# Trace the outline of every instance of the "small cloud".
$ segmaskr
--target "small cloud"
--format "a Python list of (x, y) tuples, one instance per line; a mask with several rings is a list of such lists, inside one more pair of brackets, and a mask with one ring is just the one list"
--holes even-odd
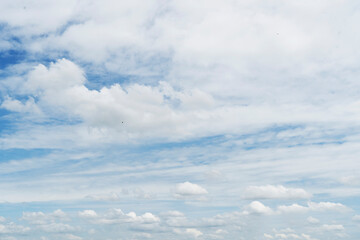
[(267, 239), (273, 239), (274, 237), (272, 235), (264, 233), (264, 237)]
[(190, 198), (195, 196), (196, 197), (202, 196), (208, 194), (208, 191), (204, 188), (196, 184), (195, 184), (188, 182), (183, 182), (185, 183), (180, 183), (176, 185), (175, 194), (173, 195), (177, 198), (185, 198), (190, 197)]
[(246, 205), (244, 212), (243, 210), (243, 214), (261, 214), (268, 215), (273, 214), (273, 210), (269, 207), (265, 206), (265, 205), (258, 201), (252, 201), (247, 207)]
[(330, 211), (343, 212), (351, 210), (351, 209), (340, 203), (326, 202), (318, 202), (320, 203), (312, 202), (308, 202), (307, 206), (302, 206), (297, 204), (293, 204), (288, 206), (284, 205), (278, 206), (277, 210), (279, 214), (280, 213), (304, 213), (310, 211), (321, 211), (319, 212)]
[(263, 186), (250, 186), (246, 188), (244, 194), (243, 198), (248, 199), (306, 199), (311, 198), (312, 195), (304, 190), (305, 189), (297, 188), (287, 188), (281, 185), (273, 186), (275, 185), (267, 185)]
[(307, 222), (312, 224), (316, 224), (320, 222), (319, 220), (311, 216), (307, 218)]
[(174, 229), (174, 232), (178, 234), (185, 235), (187, 235), (194, 238), (197, 238), (203, 235), (204, 234), (200, 231), (194, 228), (187, 228), (186, 230)]
[(304, 213), (308, 211), (309, 210), (308, 207), (302, 206), (297, 204), (293, 204), (288, 206), (282, 205), (277, 207), (278, 212), (281, 213)]
[(317, 203), (313, 202), (309, 202), (308, 205), (309, 209), (315, 211), (329, 211), (327, 210), (342, 212), (351, 210), (349, 208), (344, 205), (340, 203), (326, 202), (321, 202)]
[(151, 237), (152, 239), (152, 235), (149, 233), (137, 233), (136, 232), (135, 237), (143, 239), (146, 238), (150, 239)]
[(96, 201), (116, 201), (120, 200), (120, 199), (119, 195), (113, 192), (105, 194), (96, 194), (88, 195), (84, 198), (90, 199)]
[(342, 231), (346, 229), (342, 226), (344, 225), (339, 224), (327, 225), (329, 224), (326, 224), (322, 225), (321, 229), (327, 231)]
[(78, 213), (79, 216), (83, 218), (95, 218), (97, 217), (97, 213), (93, 210), (85, 210), (83, 211)]
[(81, 240), (84, 238), (71, 234), (66, 234), (65, 237), (65, 239), (72, 240)]

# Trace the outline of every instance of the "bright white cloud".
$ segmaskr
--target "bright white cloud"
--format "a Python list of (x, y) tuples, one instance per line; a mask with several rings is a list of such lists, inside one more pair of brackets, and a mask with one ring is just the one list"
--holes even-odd
[(253, 201), (247, 206), (246, 207), (243, 213), (246, 214), (263, 214), (268, 215), (273, 214), (273, 210), (270, 207), (266, 206), (260, 202), (258, 201)]
[(185, 183), (180, 183), (176, 185), (175, 192), (175, 196), (178, 197), (187, 197), (203, 195), (208, 194), (208, 191), (204, 188), (196, 184), (195, 184), (188, 182), (183, 182)]

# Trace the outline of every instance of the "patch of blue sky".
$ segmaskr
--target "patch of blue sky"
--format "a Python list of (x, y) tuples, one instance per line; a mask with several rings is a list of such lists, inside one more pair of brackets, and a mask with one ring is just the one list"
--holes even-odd
[(13, 122), (9, 117), (11, 113), (11, 112), (5, 109), (0, 108), (0, 137), (3, 134), (8, 134), (13, 132), (14, 131), (14, 127)]
[(0, 162), (5, 162), (9, 161), (22, 159), (27, 158), (43, 157), (47, 155), (53, 151), (52, 149), (21, 149), (15, 148), (17, 149), (12, 149), (0, 150)]
[(27, 55), (26, 51), (22, 50), (12, 49), (8, 50), (2, 51), (0, 53), (0, 70), (12, 65), (17, 64), (22, 62), (26, 59)]

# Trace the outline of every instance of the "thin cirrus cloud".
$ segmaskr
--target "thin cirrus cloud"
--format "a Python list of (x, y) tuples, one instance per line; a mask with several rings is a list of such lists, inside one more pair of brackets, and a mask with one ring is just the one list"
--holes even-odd
[(281, 185), (273, 186), (275, 185), (267, 185), (263, 186), (251, 186), (247, 187), (244, 191), (243, 198), (246, 199), (308, 199), (312, 197), (312, 195), (304, 190), (305, 189), (297, 188), (287, 188)]

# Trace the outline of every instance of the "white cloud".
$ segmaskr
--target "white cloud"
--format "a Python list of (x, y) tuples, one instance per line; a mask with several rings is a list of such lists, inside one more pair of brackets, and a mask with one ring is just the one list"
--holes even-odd
[(190, 237), (197, 238), (203, 235), (203, 233), (197, 229), (193, 228), (188, 228), (184, 230), (176, 229), (174, 229), (174, 232), (178, 234), (186, 235)]
[(175, 197), (181, 198), (186, 197), (199, 196), (208, 194), (208, 191), (204, 188), (196, 184), (195, 184), (188, 182), (183, 182), (185, 183), (180, 183), (176, 185), (175, 192)]
[(41, 114), (41, 110), (40, 109), (36, 104), (33, 98), (32, 97), (28, 97), (30, 98), (24, 103), (20, 102), (20, 101), (15, 99), (7, 98), (1, 103), (0, 108), (3, 108), (8, 110), (11, 111), (23, 113), (31, 113), (37, 115), (37, 114)]
[(218, 229), (214, 232), (217, 234), (228, 234), (228, 231), (227, 231), (223, 229)]
[(169, 212), (165, 212), (161, 214), (162, 216), (167, 217), (184, 217), (184, 214), (182, 212), (176, 211), (167, 211)]
[(0, 234), (6, 234), (17, 233), (21, 234), (30, 231), (30, 229), (29, 227), (25, 227), (20, 225), (18, 225), (12, 222), (11, 222), (7, 224), (0, 224)]
[(71, 234), (66, 234), (64, 235), (65, 239), (72, 240), (81, 240), (84, 238)]
[(310, 210), (317, 211), (336, 211), (340, 212), (349, 211), (350, 209), (344, 205), (340, 203), (326, 202), (318, 202), (320, 203), (312, 202), (308, 202), (308, 206)]
[(93, 210), (85, 210), (80, 212), (77, 214), (81, 217), (86, 218), (96, 218), (98, 216), (96, 212)]
[(66, 220), (68, 219), (67, 214), (66, 214), (60, 209), (58, 209), (51, 213), (46, 214), (42, 212), (23, 212), (22, 217), (21, 219), (27, 221), (31, 224), (40, 225), (45, 224), (52, 223), (57, 220)]
[(157, 216), (149, 212), (147, 212), (139, 216), (134, 212), (125, 213), (120, 209), (113, 208), (115, 209), (110, 209), (106, 214), (102, 215), (98, 215), (95, 211), (91, 210), (85, 210), (81, 212), (79, 212), (79, 216), (88, 220), (93, 223), (98, 224), (106, 224), (125, 223), (141, 225), (147, 225), (156, 224), (160, 222), (160, 218)]
[[(11, 75), (0, 83), (1, 100), (1, 108), (16, 112), (0, 117), (12, 125), (5, 133), (1, 132), (0, 148), (43, 149), (60, 152), (57, 156), (36, 157), (32, 159), (12, 160), (1, 162), (0, 201), (34, 201), (78, 199), (87, 196), (94, 200), (121, 200), (116, 192), (119, 185), (136, 185), (124, 202), (124, 208), (139, 201), (140, 214), (114, 209), (103, 215), (91, 210), (80, 211), (77, 216), (86, 218), (93, 227), (98, 224), (116, 224), (120, 227), (129, 227), (130, 231), (143, 224), (155, 232), (157, 225), (193, 229), (198, 228), (208, 237), (206, 227), (223, 228), (229, 232), (240, 226), (245, 214), (267, 215), (266, 218), (282, 218), (278, 214), (306, 213), (320, 210), (324, 217), (330, 211), (337, 211), (335, 218), (351, 218), (348, 208), (341, 203), (311, 202), (302, 206), (276, 199), (309, 199), (313, 193), (317, 196), (328, 196), (333, 201), (360, 194), (355, 169), (358, 169), (359, 89), (358, 73), (359, 65), (359, 37), (357, 25), (356, 1), (270, 1), (265, 4), (256, 0), (234, 1), (230, 0), (170, 1), (77, 1), (67, 0), (54, 2), (44, 1), (2, 0), (0, 4), (0, 49), (12, 49), (26, 52), (16, 60), (32, 62), (0, 69), (0, 74)], [(200, 219), (188, 219), (184, 213), (174, 212), (159, 217), (146, 211), (165, 211), (174, 207), (168, 190), (182, 179), (193, 179), (205, 187), (190, 183), (174, 191), (175, 196), (186, 199), (203, 199), (211, 195), (199, 210)], [(63, 230), (67, 224), (56, 222), (67, 218), (61, 210), (53, 213), (24, 213), (22, 220), (38, 226), (30, 226), (36, 230), (49, 225)], [(258, 201), (251, 202), (242, 213), (220, 214), (214, 217), (202, 217), (222, 208), (235, 208), (243, 192), (245, 200), (271, 199), (271, 206), (281, 205), (273, 209)], [(67, 153), (71, 151), (89, 151), (98, 155), (70, 161)], [(219, 141), (183, 144), (183, 140), (214, 136), (221, 136)], [(136, 156), (132, 143), (144, 142), (152, 148)], [(266, 183), (300, 183), (306, 182), (307, 189), (261, 184)], [(278, 237), (312, 239), (301, 234), (278, 232)], [(46, 66), (39, 64), (27, 73), (29, 65), (63, 57), (68, 56)], [(177, 146), (158, 150), (152, 143), (169, 142)], [(145, 184), (157, 192), (158, 199), (147, 200), (154, 195), (140, 189)], [(59, 172), (47, 171), (59, 168), (59, 164), (66, 166)], [(195, 203), (182, 209), (185, 213), (193, 208)], [(333, 186), (339, 180), (346, 185)], [(15, 181), (8, 181), (7, 176), (12, 176)], [(97, 203), (90, 201), (88, 208)], [(247, 240), (254, 236), (242, 236)], [(308, 222), (317, 222), (309, 217)], [(280, 221), (269, 221), (276, 225)], [(80, 237), (69, 235), (75, 240)]]
[(272, 235), (264, 233), (264, 237), (267, 239), (274, 239), (274, 237)]
[(307, 218), (307, 221), (312, 224), (316, 224), (320, 222), (318, 219), (311, 216)]
[(278, 206), (278, 212), (283, 213), (304, 213), (308, 211), (318, 211), (323, 212), (327, 211), (344, 212), (350, 211), (350, 209), (344, 205), (340, 203), (326, 202), (318, 202), (320, 203), (312, 202), (308, 202), (307, 206), (303, 206), (296, 204), (288, 205), (284, 205)]
[(254, 201), (249, 204), (249, 205), (245, 207), (244, 214), (263, 214), (268, 215), (273, 214), (273, 210), (270, 207), (266, 206), (260, 202), (258, 201)]
[(311, 197), (311, 194), (300, 188), (287, 188), (283, 186), (279, 185), (276, 186), (272, 185), (267, 185), (263, 186), (250, 186), (245, 189), (243, 197), (246, 199), (300, 199), (304, 198), (306, 199)]
[(119, 195), (117, 193), (111, 192), (112, 193), (100, 194), (92, 194), (85, 197), (85, 198), (97, 201), (119, 201), (121, 199)]
[(193, 238), (197, 238), (203, 235), (204, 234), (200, 231), (196, 229), (192, 228), (187, 228), (189, 229), (186, 229), (185, 233), (189, 235), (195, 237)]
[(56, 233), (67, 233), (76, 231), (80, 230), (78, 228), (71, 226), (67, 224), (59, 223), (49, 223), (51, 224), (47, 224), (39, 226), (38, 229), (40, 229), (45, 232)]
[(297, 204), (293, 204), (288, 206), (282, 205), (277, 207), (279, 208), (277, 208), (279, 212), (284, 213), (303, 213), (308, 211), (309, 210), (308, 207), (302, 206)]
[(135, 237), (138, 237), (142, 239), (147, 238), (152, 238), (152, 235), (149, 233), (137, 233), (136, 232)]
[(354, 215), (352, 218), (353, 221), (360, 221), (360, 215)]
[(321, 229), (327, 231), (342, 231), (346, 229), (342, 226), (344, 225), (339, 224), (335, 224), (327, 225), (329, 224), (325, 224), (321, 226)]

